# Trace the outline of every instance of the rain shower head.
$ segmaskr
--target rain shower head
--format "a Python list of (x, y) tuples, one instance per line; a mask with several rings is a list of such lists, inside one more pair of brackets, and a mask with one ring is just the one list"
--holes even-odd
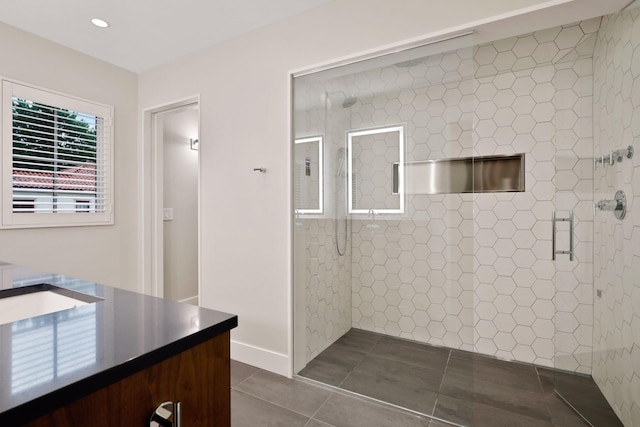
[(339, 91), (330, 92), (326, 91), (323, 96), (323, 101), (328, 107), (332, 107), (331, 96), (335, 94), (343, 94), (343, 100), (341, 106), (346, 109), (352, 107), (356, 103), (358, 99), (355, 95), (351, 94), (349, 95), (343, 91), (339, 90)]
[(350, 95), (346, 96), (342, 104), (342, 107), (345, 108), (349, 108), (353, 106), (357, 101), (358, 98), (354, 95)]
[(409, 68), (420, 64), (423, 62), (424, 58), (416, 58), (412, 59), (399, 62), (394, 64), (396, 67), (403, 68)]

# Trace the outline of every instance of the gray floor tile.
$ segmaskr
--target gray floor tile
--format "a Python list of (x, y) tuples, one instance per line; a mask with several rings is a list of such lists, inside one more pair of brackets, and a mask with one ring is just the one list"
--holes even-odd
[(542, 389), (544, 393), (553, 392), (555, 386), (555, 382), (554, 377), (551, 371), (545, 369), (537, 368), (538, 378), (540, 382)]
[(367, 354), (366, 352), (356, 350), (354, 346), (343, 345), (336, 342), (317, 356), (316, 359), (323, 360), (349, 369), (353, 369)]
[(525, 390), (530, 392), (541, 393), (543, 392), (539, 379), (535, 371), (526, 371), (506, 369), (498, 365), (491, 365), (476, 361), (475, 359), (461, 359), (452, 357), (449, 362), (445, 376), (449, 374), (465, 375), (476, 380), (485, 381), (502, 386), (514, 388), (518, 390)]
[(353, 397), (335, 393), (331, 396), (314, 417), (314, 418), (338, 427), (387, 427), (391, 426), (396, 427), (423, 427), (428, 426), (429, 420), (423, 417), (419, 417), (402, 411), (380, 405)]
[(327, 399), (331, 393), (330, 391), (295, 379), (289, 379), (276, 374), (264, 371), (259, 371), (238, 386), (237, 385), (236, 390), (249, 394), (280, 406), (310, 417), (316, 412)]
[(422, 346), (422, 349), (403, 345), (398, 340), (394, 341), (386, 340), (380, 340), (372, 349), (369, 354), (374, 356), (397, 361), (404, 363), (443, 371), (446, 367), (449, 356), (449, 351), (430, 351), (427, 346)]
[(315, 419), (311, 419), (305, 427), (336, 427), (329, 424), (325, 423)]
[(565, 399), (592, 424), (597, 426), (604, 425), (613, 427), (622, 426), (622, 424), (591, 377), (584, 375), (578, 375), (556, 370), (539, 368), (540, 378), (546, 391), (551, 394), (549, 406), (554, 420), (559, 420), (566, 424), (573, 422), (580, 424), (574, 419), (578, 416), (573, 416), (573, 410), (553, 392), (556, 391)]
[(495, 366), (502, 368), (521, 371), (531, 373), (536, 373), (536, 367), (532, 364), (501, 360), (494, 357), (466, 351), (454, 349), (451, 349), (451, 356), (453, 358), (464, 359)]
[[(436, 395), (441, 407), (436, 406), (436, 414), (450, 414), (453, 421), (469, 418), (477, 425), (552, 425), (556, 427), (577, 427), (586, 424), (570, 407), (554, 394), (554, 389), (558, 387), (578, 396), (576, 403), (592, 414), (596, 425), (619, 426), (619, 422), (591, 378), (524, 363), (510, 362), (470, 352), (431, 346), (361, 330), (352, 329), (307, 366), (300, 375), (349, 390), (427, 414), (431, 413), (433, 399)], [(441, 422), (433, 421), (432, 427), (441, 427)], [(583, 392), (596, 390), (600, 395)]]
[(231, 359), (231, 387), (234, 387), (258, 371), (259, 369), (250, 365), (239, 362)]
[(423, 343), (400, 338), (388, 336), (383, 335), (377, 343), (389, 343), (400, 346), (421, 350), (444, 354), (448, 356), (452, 350), (445, 347), (441, 347), (429, 345)]
[(311, 379), (330, 385), (337, 386), (344, 381), (344, 379), (348, 376), (352, 369), (348, 367), (338, 365), (329, 361), (317, 358), (310, 362), (304, 369), (299, 372), (299, 375)]
[(475, 377), (471, 377), (467, 375), (454, 374), (447, 371), (443, 381), (438, 400), (444, 395), (454, 398), (486, 405), (529, 417), (551, 422), (550, 414), (547, 407), (542, 398), (544, 394), (530, 392), (511, 387), (502, 386), (493, 382), (479, 380)]
[(552, 421), (554, 426), (571, 427), (586, 427), (589, 425), (580, 416), (561, 399), (553, 393), (545, 395), (544, 399), (550, 412)]
[(440, 395), (437, 402), (434, 415), (440, 418), (444, 419), (467, 426), (481, 427), (552, 427), (551, 421), (537, 419), (514, 413), (498, 408), (476, 402)]
[(437, 393), (423, 388), (408, 385), (385, 379), (364, 374), (360, 372), (352, 372), (341, 385), (341, 388), (355, 392), (362, 395), (370, 397), (429, 415), (433, 414), (433, 411), (437, 397)]
[(310, 418), (288, 410), (236, 390), (231, 390), (231, 423), (233, 427), (254, 427), (258, 426), (269, 427), (304, 427), (308, 422)]
[(559, 388), (558, 391), (562, 390), (560, 393), (578, 412), (594, 426), (620, 427), (624, 426), (613, 410), (609, 405), (604, 397), (598, 389), (584, 387), (571, 390)]
[(441, 370), (429, 369), (420, 367), (382, 358), (372, 356), (368, 356), (355, 368), (354, 372), (359, 372), (376, 377), (405, 384), (409, 386), (422, 388), (437, 392), (442, 381), (443, 371)]
[(430, 427), (456, 427), (456, 425), (438, 420), (432, 419), (428, 425)]

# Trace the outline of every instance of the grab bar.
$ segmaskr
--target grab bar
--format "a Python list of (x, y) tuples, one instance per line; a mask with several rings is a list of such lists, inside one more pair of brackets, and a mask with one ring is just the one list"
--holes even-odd
[[(568, 218), (557, 218), (555, 210), (552, 214), (552, 260), (555, 261), (556, 259), (556, 255), (565, 254), (569, 254), (569, 260), (573, 261), (574, 254), (573, 247), (573, 211), (571, 211)], [(564, 251), (562, 250), (556, 250), (556, 225), (558, 221), (565, 221), (569, 222), (569, 250)]]

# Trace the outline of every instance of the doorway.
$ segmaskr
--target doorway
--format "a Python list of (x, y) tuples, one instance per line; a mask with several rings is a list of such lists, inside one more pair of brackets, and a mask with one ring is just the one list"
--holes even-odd
[(145, 123), (143, 183), (145, 192), (143, 212), (143, 264), (142, 279), (145, 293), (171, 300), (198, 305), (200, 292), (199, 234), (199, 178), (200, 174), (199, 159), (199, 104), (196, 98), (145, 111)]

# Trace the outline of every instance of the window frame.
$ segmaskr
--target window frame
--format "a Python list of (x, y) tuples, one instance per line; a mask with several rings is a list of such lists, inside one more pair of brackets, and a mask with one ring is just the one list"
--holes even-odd
[[(113, 106), (103, 104), (19, 81), (0, 77), (1, 85), (1, 105), (0, 136), (2, 173), (0, 177), (1, 190), (0, 229), (83, 226), (114, 225), (113, 209), (114, 201), (114, 164)], [(13, 212), (13, 115), (12, 100), (14, 96), (31, 101), (100, 117), (103, 123), (102, 135), (97, 143), (105, 148), (105, 159), (96, 161), (97, 173), (101, 166), (106, 174), (104, 180), (104, 204), (105, 208), (103, 212), (37, 212)]]

